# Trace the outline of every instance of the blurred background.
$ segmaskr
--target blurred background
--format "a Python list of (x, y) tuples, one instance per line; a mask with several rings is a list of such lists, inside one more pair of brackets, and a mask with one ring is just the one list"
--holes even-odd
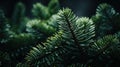
[[(120, 8), (119, 5), (120, 7), (119, 3), (120, 5), (120, 0), (59, 0), (61, 8), (65, 7), (69, 7), (70, 8), (79, 16), (89, 16), (89, 17), (94, 14), (95, 14), (95, 11), (97, 7), (100, 3), (107, 3), (111, 5), (115, 8), (117, 12), (120, 12)], [(40, 2), (45, 5), (47, 5), (50, 0), (0, 0), (0, 9), (3, 9), (7, 17), (11, 17), (12, 13), (13, 13), (13, 9), (15, 8), (16, 3), (21, 2), (26, 6), (26, 15), (30, 17), (31, 17), (31, 9), (34, 3), (39, 2)]]

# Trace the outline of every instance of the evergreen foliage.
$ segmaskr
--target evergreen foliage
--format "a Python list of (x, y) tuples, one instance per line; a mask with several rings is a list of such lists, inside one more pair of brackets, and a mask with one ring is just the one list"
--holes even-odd
[[(30, 19), (30, 18), (25, 16), (25, 7), (23, 3), (19, 2), (20, 3), (17, 3), (13, 12), (13, 16), (10, 18), (5, 17), (5, 16), (2, 10), (0, 10), (0, 67), (2, 66), (3, 67), (15, 67), (17, 64), (18, 63), (24, 61), (24, 58), (25, 56), (29, 51), (32, 47), (38, 44), (42, 44), (40, 43), (43, 42), (47, 39), (47, 37), (51, 36), (57, 31), (57, 27), (53, 24), (56, 24), (56, 20), (55, 19), (57, 18), (51, 19), (53, 18), (53, 14), (49, 15), (50, 12), (46, 15), (47, 19), (43, 19), (44, 17), (44, 15), (41, 15), (41, 18), (34, 17), (36, 18)], [(35, 10), (37, 9), (41, 9), (42, 7), (42, 3), (41, 5), (37, 5), (40, 7), (36, 7), (36, 9), (34, 9), (34, 6), (32, 10), (39, 13), (44, 10)], [(23, 65), (23, 67), (27, 65), (25, 65), (20, 63), (21, 64), (18, 64), (18, 66)], [(48, 10), (53, 9), (55, 8), (53, 7), (52, 9), (52, 7)], [(57, 0), (55, 3), (59, 3)], [(48, 7), (46, 8), (45, 9), (45, 10), (49, 8)], [(50, 5), (54, 4), (54, 0), (53, 3)], [(54, 15), (55, 17), (55, 12)]]
[(49, 6), (44, 6), (43, 4), (39, 3), (34, 4), (33, 7), (32, 11), (33, 15), (37, 18), (44, 19), (42, 20), (47, 19), (52, 15), (58, 12), (59, 8), (60, 8), (58, 0), (51, 0), (48, 5)]
[[(17, 3), (14, 9), (13, 16), (12, 14), (12, 19), (10, 20), (11, 22), (11, 28), (14, 32), (19, 33), (23, 32), (25, 28), (25, 24), (27, 20), (25, 16), (25, 8), (26, 10), (24, 3), (23, 5), (20, 1), (19, 3)], [(16, 31), (16, 29), (17, 29), (17, 30)]]
[(119, 30), (120, 24), (119, 26), (120, 17), (119, 13), (115, 11), (113, 7), (110, 5), (103, 3), (105, 4), (100, 4), (97, 9), (96, 11), (96, 15), (95, 16), (94, 15), (92, 19), (95, 23), (96, 27), (96, 32), (97, 36), (105, 36), (105, 35), (117, 33)]
[(84, 17), (79, 17), (74, 14), (72, 10), (68, 8), (64, 8), (61, 10), (59, 10), (59, 4), (58, 0), (51, 0), (47, 7), (45, 6), (40, 3), (37, 3), (33, 5), (32, 12), (35, 18), (30, 19), (30, 18), (25, 16), (24, 14), (25, 10), (25, 6), (21, 3), (17, 3), (12, 19), (8, 18), (6, 18), (2, 10), (0, 10), (0, 66), (3, 67), (108, 67), (119, 66), (120, 58), (120, 30), (119, 32), (120, 24), (120, 17), (119, 13), (115, 11), (115, 9), (111, 6), (105, 3), (99, 5), (96, 11), (96, 13), (92, 18)]

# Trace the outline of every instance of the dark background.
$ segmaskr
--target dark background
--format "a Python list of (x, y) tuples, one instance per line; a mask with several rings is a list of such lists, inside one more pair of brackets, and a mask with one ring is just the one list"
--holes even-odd
[[(95, 14), (96, 9), (99, 4), (102, 3), (107, 3), (111, 5), (115, 8), (116, 11), (120, 13), (120, 7), (119, 3), (120, 5), (120, 0), (59, 0), (60, 2), (60, 4), (61, 8), (65, 7), (69, 7), (70, 8), (79, 16), (93, 16), (91, 15)], [(21, 2), (25, 4), (26, 8), (26, 14), (27, 16), (31, 16), (31, 9), (33, 4), (37, 2), (40, 2), (47, 6), (47, 5), (50, 0), (0, 0), (0, 9), (3, 9), (5, 13), (5, 14), (7, 17), (11, 17), (13, 10), (17, 2)]]

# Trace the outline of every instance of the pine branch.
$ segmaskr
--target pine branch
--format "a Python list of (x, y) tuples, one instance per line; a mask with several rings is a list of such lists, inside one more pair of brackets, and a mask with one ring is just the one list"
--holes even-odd
[(34, 16), (39, 19), (39, 18), (43, 20), (45, 20), (49, 18), (50, 16), (50, 14), (48, 10), (48, 7), (47, 7), (40, 3), (36, 3), (35, 5), (34, 3), (32, 10), (33, 16)]
[(119, 31), (117, 28), (119, 28), (119, 26), (120, 26), (118, 22), (120, 20), (118, 20), (120, 15), (118, 15), (120, 14), (116, 12), (114, 8), (110, 5), (105, 3), (101, 4), (100, 4), (97, 9), (96, 11), (96, 15), (92, 17), (92, 19), (95, 23), (96, 27), (96, 37), (102, 37), (109, 34), (113, 34)]
[(101, 55), (103, 54), (104, 51), (104, 54), (108, 54), (105, 52), (108, 50), (109, 52), (108, 48), (109, 50), (111, 46), (112, 48), (115, 44), (116, 47), (119, 43), (119, 42), (118, 38), (114, 35), (110, 35), (103, 37), (103, 38), (98, 40), (96, 43), (97, 46), (96, 47), (98, 50), (98, 52), (95, 56), (94, 54), (94, 59), (96, 59)]
[(79, 44), (79, 43), (77, 39), (71, 26), (71, 23), (68, 19), (66, 15), (67, 14), (64, 14), (65, 18), (65, 22), (66, 21), (71, 33), (74, 41), (75, 41), (75, 43), (78, 47), (78, 48), (82, 49)]
[(65, 50), (62, 46), (61, 48), (62, 44), (61, 46), (61, 34), (63, 33), (59, 32), (58, 34), (55, 34), (55, 36), (48, 38), (47, 42), (42, 44), (46, 47), (44, 47), (41, 45), (37, 45), (37, 47), (34, 47), (27, 56), (26, 58), (27, 62), (27, 63), (32, 64), (33, 64), (33, 66), (39, 65), (43, 66), (47, 64), (49, 66), (53, 64), (54, 63), (56, 63), (54, 62), (58, 60), (57, 59), (61, 57), (58, 55), (65, 52)]
[[(64, 34), (63, 36), (66, 40), (67, 38), (69, 42), (70, 38), (72, 42), (73, 39), (75, 45), (79, 46), (78, 47), (78, 50), (79, 48), (82, 52), (82, 47), (81, 47), (83, 43), (89, 41), (93, 36), (94, 38), (94, 26), (92, 21), (87, 18), (79, 18), (78, 20), (78, 16), (77, 18), (72, 11), (70, 9), (66, 8), (67, 9), (60, 10), (58, 14), (60, 18), (59, 17), (59, 22), (58, 22), (60, 30), (63, 30)], [(86, 37), (87, 36), (89, 37)]]
[(49, 13), (50, 11), (51, 15), (57, 13), (60, 8), (59, 0), (51, 0), (48, 5)]

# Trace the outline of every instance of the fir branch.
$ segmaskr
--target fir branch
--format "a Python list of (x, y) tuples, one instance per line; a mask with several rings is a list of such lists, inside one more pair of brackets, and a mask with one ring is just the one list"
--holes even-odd
[(63, 37), (66, 39), (68, 39), (68, 42), (71, 38), (71, 43), (73, 39), (74, 43), (78, 48), (79, 49), (82, 51), (82, 47), (81, 47), (83, 43), (87, 42), (86, 43), (93, 37), (94, 37), (94, 27), (93, 23), (90, 19), (86, 18), (79, 18), (78, 20), (78, 16), (77, 18), (75, 14), (74, 16), (74, 14), (70, 9), (66, 8), (67, 9), (60, 10), (58, 14), (59, 16), (59, 22), (58, 22), (60, 30), (63, 30), (63, 34), (64, 32)]
[(117, 46), (119, 43), (119, 42), (118, 38), (114, 35), (108, 35), (106, 36), (101, 39), (97, 40), (96, 45), (97, 45), (96, 48), (98, 49), (98, 53), (94, 55), (94, 59), (96, 59), (101, 55), (102, 55), (104, 51), (104, 53), (109, 49), (111, 49), (109, 48), (115, 45)]
[(75, 41), (75, 43), (78, 47), (78, 48), (82, 49), (79, 44), (78, 40), (77, 39), (71, 26), (71, 23), (68, 19), (66, 15), (67, 14), (64, 14), (65, 18), (66, 21), (71, 33), (74, 41)]
[[(37, 47), (34, 47), (30, 52), (25, 59), (28, 61), (26, 62), (30, 64), (34, 64), (33, 67), (35, 64), (35, 67), (37, 62), (37, 65), (42, 65), (43, 66), (47, 63), (48, 66), (52, 65), (52, 63), (56, 63), (54, 61), (58, 59), (58, 56), (60, 58), (59, 54), (66, 52), (64, 51), (66, 50), (62, 47), (60, 46), (62, 46), (61, 43), (61, 32), (57, 33), (59, 34), (55, 34), (55, 36), (48, 38), (47, 42), (42, 44), (46, 47), (44, 47), (41, 45), (37, 45)], [(47, 59), (46, 62), (46, 63), (42, 61), (45, 61), (45, 57)], [(38, 63), (41, 62), (40, 64)]]

